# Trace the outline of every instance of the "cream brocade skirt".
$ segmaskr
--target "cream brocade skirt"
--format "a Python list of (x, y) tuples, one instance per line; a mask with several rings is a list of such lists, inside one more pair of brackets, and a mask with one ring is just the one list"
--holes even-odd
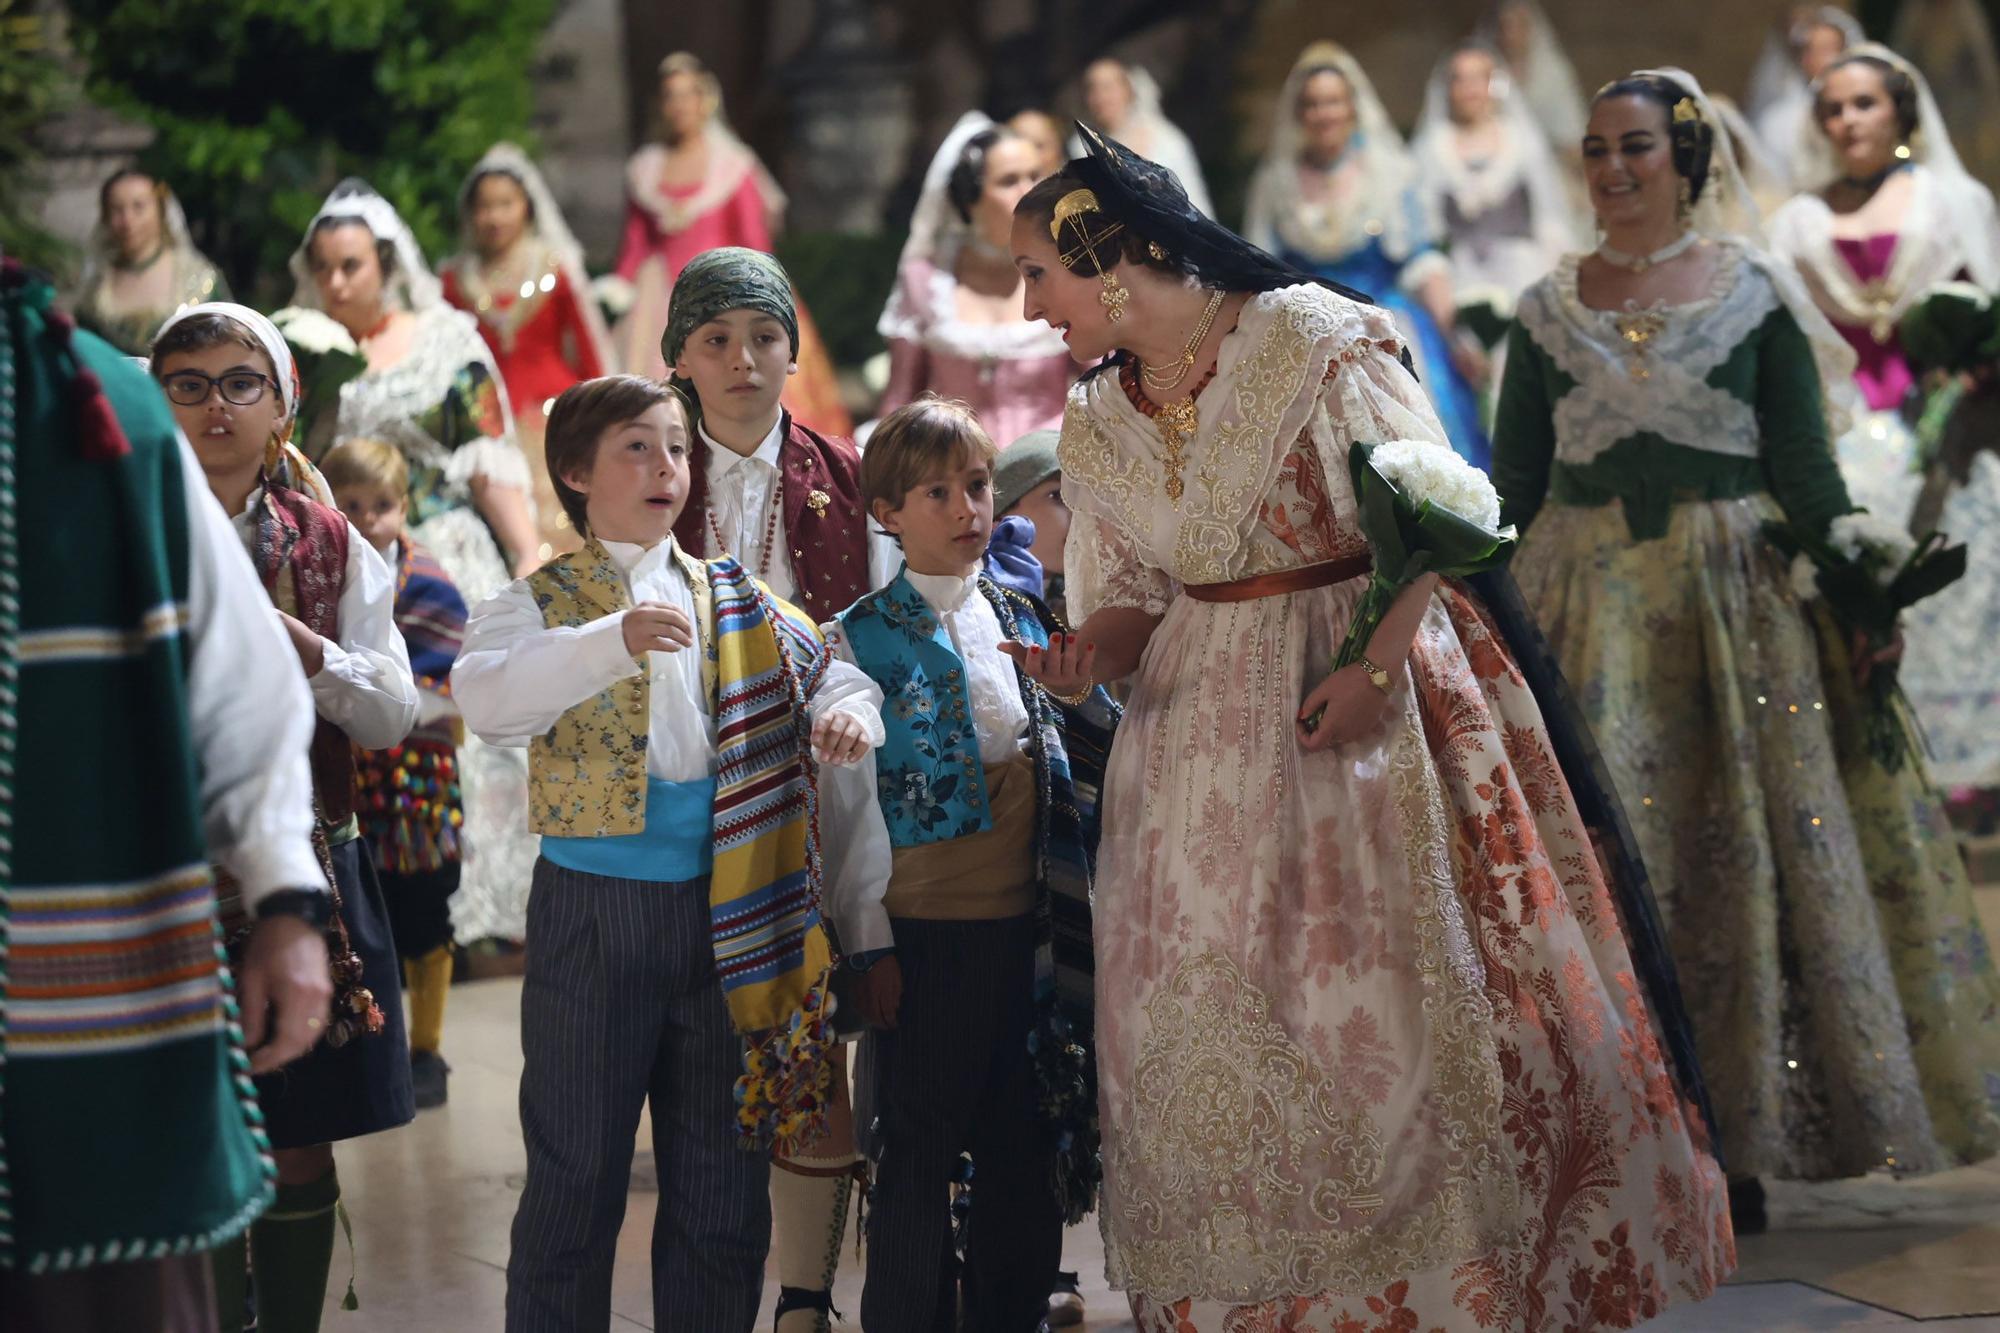
[(1665, 538), (1635, 544), (1619, 507), (1549, 507), (1537, 518), (1513, 569), (1591, 723), (1645, 856), (1692, 1020), (1731, 1173), (1814, 1179), (1854, 1175), (1877, 1167), (1910, 1174), (1987, 1156), (2000, 1145), (2000, 987), (1937, 793), (1918, 765), (1891, 775), (1869, 755), (1846, 648), (1821, 609), (1806, 615), (1761, 525), (1780, 516), (1767, 497), (1679, 505)]
[(1232, 604), (1174, 602), (1144, 658), (1110, 759), (1096, 897), (1098, 1053), (1107, 1184), (1101, 1209), (1112, 1281), (1129, 1290), (1140, 1330), (1565, 1329), (1600, 1321), (1622, 1327), (1708, 1293), (1735, 1264), (1721, 1172), (1698, 1147), (1647, 1016), (1611, 900), (1528, 688), (1480, 610), (1449, 586), (1430, 604), (1384, 735), (1315, 755), (1298, 747), (1292, 720), (1309, 687), (1325, 676), (1362, 584)]

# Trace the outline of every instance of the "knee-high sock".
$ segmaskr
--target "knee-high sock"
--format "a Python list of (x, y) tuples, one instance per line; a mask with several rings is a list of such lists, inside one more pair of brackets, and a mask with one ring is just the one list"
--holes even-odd
[[(832, 1288), (846, 1227), (850, 1189), (857, 1155), (850, 1153), (840, 1156), (774, 1159), (771, 1175), (772, 1245), (780, 1286), (821, 1293)], [(828, 1315), (815, 1310), (797, 1310), (779, 1319), (775, 1333), (828, 1333)]]
[(340, 1193), (337, 1172), (331, 1168), (320, 1180), (300, 1185), (279, 1185), (273, 1207), (252, 1226), (251, 1247), (261, 1333), (319, 1333), (334, 1243), (335, 1215)]
[(452, 975), (452, 953), (447, 944), (417, 959), (404, 960), (404, 976), (410, 999), (409, 1041), (411, 1050), (435, 1053), (440, 1049), (445, 1007)]
[(220, 1333), (243, 1333), (247, 1303), (248, 1253), (248, 1236), (239, 1234), (217, 1246), (211, 1252), (211, 1263), (215, 1286)]

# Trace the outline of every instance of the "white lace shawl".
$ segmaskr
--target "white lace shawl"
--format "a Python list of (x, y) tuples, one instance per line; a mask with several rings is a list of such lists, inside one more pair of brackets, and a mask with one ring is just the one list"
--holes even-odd
[[(1643, 380), (1633, 375), (1633, 349), (1618, 329), (1623, 312), (1589, 309), (1577, 294), (1579, 255), (1571, 255), (1523, 295), (1515, 316), (1540, 349), (1575, 383), (1553, 408), (1557, 460), (1576, 466), (1588, 465), (1621, 440), (1647, 432), (1688, 448), (1738, 457), (1755, 457), (1761, 452), (1762, 436), (1754, 405), (1706, 380), (1785, 301), (1777, 281), (1782, 272), (1768, 256), (1740, 242), (1721, 241), (1723, 249), (1711, 291), (1693, 302), (1651, 307), (1665, 322), (1645, 345)], [(1820, 366), (1822, 377), (1852, 393), (1853, 353), (1842, 364), (1828, 342)], [(1829, 438), (1845, 429), (1852, 409), (1844, 401), (1828, 424)], [(1818, 356), (1823, 340), (1808, 335)]]
[(1831, 319), (1846, 326), (1891, 328), (1928, 288), (1966, 271), (1986, 291), (2000, 290), (2000, 228), (1992, 195), (1968, 177), (1957, 183), (1922, 165), (1913, 166), (1914, 185), (1885, 277), (1877, 284), (1863, 284), (1835, 243), (1833, 214), (1822, 197), (1812, 193), (1796, 195), (1777, 211), (1768, 227), (1774, 254), (1797, 268), (1817, 304)]

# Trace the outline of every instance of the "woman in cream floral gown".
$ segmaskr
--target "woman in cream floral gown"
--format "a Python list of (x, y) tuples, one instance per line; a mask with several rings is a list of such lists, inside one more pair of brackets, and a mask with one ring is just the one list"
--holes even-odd
[[(1128, 350), (1074, 391), (1062, 439), (1071, 606), (1090, 650), (1041, 654), (1023, 668), (1065, 694), (1086, 672), (1136, 673), (1104, 788), (1096, 905), (1097, 1007), (1108, 1265), (1143, 1330), (1569, 1330), (1628, 1326), (1709, 1294), (1735, 1263), (1722, 1179), (1697, 1110), (1698, 1078), (1663, 1055), (1660, 1033), (1684, 1031), (1671, 983), (1647, 994), (1620, 922), (1644, 890), (1609, 885), (1537, 699), (1492, 612), (1456, 583), (1406, 593), (1369, 645), (1387, 665), (1385, 688), (1355, 668), (1327, 675), (1366, 580), (1329, 583), (1326, 567), (1366, 556), (1345, 471), (1350, 441), (1409, 438), (1449, 447), (1422, 392), (1399, 360), (1400, 336), (1390, 316), (1286, 269), (1197, 214), (1155, 167), (1101, 141), (1019, 206), (1013, 241), (1031, 316), (1063, 329), (1078, 360)], [(1156, 392), (1183, 338), (1194, 359), (1173, 391)], [(1327, 702), (1321, 730), (1307, 734), (1298, 717)], [(1198, 420), (1191, 439), (1174, 425), (1187, 402)]]

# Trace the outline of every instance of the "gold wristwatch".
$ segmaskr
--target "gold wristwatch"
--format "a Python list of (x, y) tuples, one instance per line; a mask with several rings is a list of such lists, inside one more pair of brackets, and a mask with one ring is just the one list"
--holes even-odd
[(1391, 690), (1391, 674), (1364, 655), (1357, 658), (1356, 662), (1363, 670), (1372, 684), (1387, 695)]

